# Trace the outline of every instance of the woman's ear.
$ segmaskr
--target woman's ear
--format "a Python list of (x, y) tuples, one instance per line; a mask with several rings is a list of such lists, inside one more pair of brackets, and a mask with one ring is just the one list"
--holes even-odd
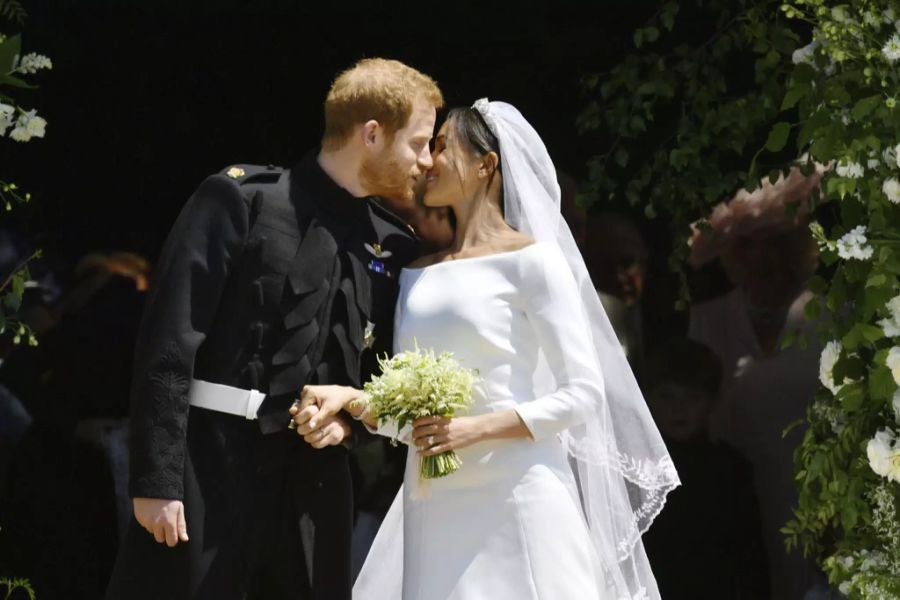
[(479, 170), (479, 177), (482, 178), (492, 175), (497, 170), (498, 164), (498, 157), (496, 153), (492, 151), (482, 157), (482, 161)]

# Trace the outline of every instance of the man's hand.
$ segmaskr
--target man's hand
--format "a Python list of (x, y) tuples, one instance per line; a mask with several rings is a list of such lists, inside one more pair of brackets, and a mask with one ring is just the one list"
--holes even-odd
[(317, 411), (317, 407), (314, 405), (309, 407), (310, 411), (315, 418), (318, 426), (316, 429), (304, 434), (300, 433), (300, 427), (297, 428), (298, 434), (303, 435), (304, 441), (309, 444), (314, 448), (321, 449), (326, 447), (340, 444), (352, 435), (352, 430), (350, 426), (341, 416), (337, 415), (330, 416), (323, 418), (318, 415)]
[(177, 500), (137, 497), (133, 499), (134, 515), (139, 524), (151, 534), (158, 543), (165, 543), (170, 547), (175, 547), (179, 541), (188, 542), (186, 523), (183, 503)]
[(290, 410), (298, 434), (305, 436), (325, 426), (326, 422), (348, 406), (350, 402), (362, 395), (361, 391), (351, 387), (334, 385), (322, 385), (318, 386), (304, 386), (299, 401)]

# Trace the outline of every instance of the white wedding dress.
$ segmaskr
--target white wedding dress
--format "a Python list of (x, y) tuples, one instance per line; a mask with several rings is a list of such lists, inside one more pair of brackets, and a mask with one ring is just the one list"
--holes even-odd
[[(602, 374), (596, 369), (590, 331), (575, 281), (558, 246), (540, 242), (516, 251), (439, 263), (425, 268), (402, 270), (395, 328), (395, 351), (419, 348), (451, 352), (465, 367), (479, 370), (471, 415), (514, 409), (535, 438), (482, 442), (458, 451), (463, 466), (451, 476), (422, 483), (418, 475), (419, 462), (415, 446), (410, 446), (404, 484), (391, 511), (403, 510), (402, 539), (377, 539), (354, 591), (355, 600), (400, 600), (399, 580), (394, 598), (372, 597), (365, 582), (391, 552), (403, 551), (402, 600), (588, 600), (617, 598), (604, 584), (603, 568), (592, 543), (566, 453), (556, 434), (586, 419), (603, 387)], [(556, 380), (555, 390), (536, 390), (533, 380), (540, 361), (546, 361)], [(391, 436), (391, 427), (383, 427), (379, 432)]]

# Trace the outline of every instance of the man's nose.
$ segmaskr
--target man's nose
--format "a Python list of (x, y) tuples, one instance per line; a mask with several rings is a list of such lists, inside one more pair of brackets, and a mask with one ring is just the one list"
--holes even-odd
[(430, 149), (426, 147), (422, 152), (419, 157), (419, 165), (423, 172), (430, 170), (433, 166), (433, 161)]

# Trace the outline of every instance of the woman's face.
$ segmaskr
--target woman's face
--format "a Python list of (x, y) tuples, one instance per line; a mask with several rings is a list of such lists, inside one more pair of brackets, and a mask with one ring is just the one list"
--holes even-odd
[(433, 166), (426, 174), (426, 187), (423, 201), (427, 207), (456, 206), (465, 199), (472, 199), (484, 181), (478, 176), (482, 161), (455, 138), (455, 133), (451, 121), (447, 119), (437, 134), (432, 155)]

